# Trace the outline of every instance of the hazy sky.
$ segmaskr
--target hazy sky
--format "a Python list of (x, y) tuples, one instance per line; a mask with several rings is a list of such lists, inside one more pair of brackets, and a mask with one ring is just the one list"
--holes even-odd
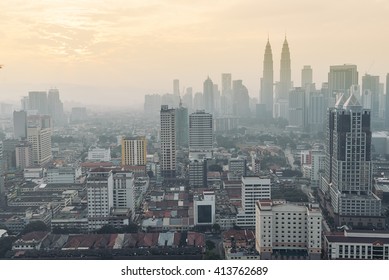
[(32, 1), (0, 0), (0, 64), (5, 65), (0, 71), (0, 100), (18, 100), (30, 90), (46, 90), (52, 86), (59, 88), (62, 100), (76, 100), (83, 102), (128, 105), (143, 104), (143, 94), (172, 92), (172, 79), (179, 78), (181, 88), (192, 86), (195, 92), (202, 90), (202, 84), (208, 75), (216, 83), (220, 85), (221, 72), (232, 73), (232, 79), (242, 79), (252, 97), (258, 97), (260, 77), (262, 73), (264, 51), (268, 33), (273, 52), (275, 81), (279, 79), (280, 54), (285, 33), (289, 43), (292, 65), (292, 76), (295, 86), (300, 86), (302, 65), (312, 65), (314, 80), (319, 86), (326, 79), (330, 65), (349, 63), (357, 64), (360, 78), (366, 73), (381, 76), (381, 83), (389, 69), (389, 0), (329, 0), (323, 1), (301, 0), (288, 1), (284, 0), (198, 0), (194, 1), (176, 0), (147, 1), (143, 0), (116, 0), (106, 1), (92, 0), (62, 1), (56, 0)]

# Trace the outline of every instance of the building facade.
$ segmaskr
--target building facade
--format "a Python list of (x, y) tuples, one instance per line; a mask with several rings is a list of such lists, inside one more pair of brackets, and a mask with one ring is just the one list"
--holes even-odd
[(113, 191), (110, 195), (112, 195), (112, 206), (114, 209), (131, 210), (131, 218), (133, 219), (135, 216), (135, 194), (134, 177), (133, 173), (125, 171), (111, 171), (108, 178), (108, 189)]
[(146, 165), (147, 161), (147, 141), (145, 137), (144, 136), (140, 136), (138, 137), (126, 138), (122, 138), (121, 147), (122, 145), (122, 165)]
[(213, 147), (213, 139), (214, 141), (213, 132), (213, 119), (212, 114), (206, 112), (202, 110), (199, 110), (194, 113), (190, 114), (189, 119), (189, 150), (192, 152), (211, 152)]
[(324, 255), (326, 259), (337, 260), (347, 259), (350, 260), (360, 259), (369, 260), (389, 260), (389, 231), (371, 231), (367, 232), (361, 231), (353, 231), (343, 230), (345, 231), (338, 234), (324, 234)]
[(216, 200), (215, 195), (213, 191), (204, 191), (203, 194), (195, 196), (194, 197), (193, 205), (194, 209), (194, 225), (213, 225), (215, 222), (215, 204)]
[(42, 165), (48, 162), (52, 159), (51, 140), (51, 128), (43, 128), (37, 126), (33, 127), (27, 127), (27, 140), (32, 146), (32, 153), (33, 163), (37, 165)]
[(267, 200), (271, 199), (271, 185), (270, 178), (252, 177), (242, 177), (241, 182), (241, 203), (242, 207), (239, 211), (237, 215), (237, 225), (244, 228), (254, 228), (256, 223), (255, 212), (255, 205), (256, 201), (261, 200)]
[(260, 101), (260, 103), (265, 105), (265, 116), (271, 118), (273, 117), (273, 89), (274, 85), (273, 68), (273, 64), (272, 51), (271, 46), (269, 40), (268, 40), (266, 45), (263, 64), (263, 76), (261, 80)]
[(315, 207), (288, 203), (284, 201), (257, 201), (255, 205), (256, 209), (256, 248), (260, 255), (261, 259), (273, 259), (275, 254), (282, 254), (287, 250), (298, 252), (301, 251), (311, 259), (320, 259), (322, 246), (321, 242), (322, 220), (322, 216), (319, 206)]
[(167, 105), (162, 105), (160, 113), (160, 145), (161, 155), (160, 159), (161, 167), (161, 176), (164, 178), (175, 178), (176, 174), (176, 120), (175, 109), (169, 109)]
[(326, 140), (326, 155), (325, 172), (322, 178), (321, 191), (326, 195), (330, 202), (331, 209), (335, 215), (337, 222), (344, 221), (346, 216), (349, 218), (348, 224), (354, 226), (358, 217), (375, 216), (381, 216), (381, 200), (372, 193), (372, 172), (371, 147), (372, 135), (370, 125), (371, 116), (369, 110), (364, 110), (355, 96), (352, 94), (346, 99), (343, 94), (338, 100), (334, 108), (328, 109)]

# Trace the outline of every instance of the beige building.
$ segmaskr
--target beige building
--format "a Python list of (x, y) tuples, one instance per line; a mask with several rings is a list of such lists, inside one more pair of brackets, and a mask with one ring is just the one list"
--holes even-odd
[(128, 138), (122, 138), (121, 144), (122, 146), (122, 165), (132, 165), (130, 166), (139, 165), (146, 165), (147, 161), (147, 141), (145, 137), (141, 136), (142, 137)]
[(33, 165), (32, 152), (32, 146), (29, 142), (25, 141), (26, 142), (21, 142), (15, 147), (16, 161), (16, 167), (22, 169), (29, 167)]
[(322, 220), (322, 215), (318, 206), (294, 204), (283, 201), (267, 200), (269, 201), (256, 201), (256, 250), (260, 253), (261, 259), (273, 259), (283, 255), (289, 257), (294, 254), (296, 256), (312, 259), (320, 259), (322, 245), (321, 242)]
[(32, 146), (32, 155), (33, 163), (37, 165), (42, 165), (46, 163), (52, 159), (51, 142), (51, 128), (43, 128), (36, 126), (38, 127), (27, 127), (27, 140)]

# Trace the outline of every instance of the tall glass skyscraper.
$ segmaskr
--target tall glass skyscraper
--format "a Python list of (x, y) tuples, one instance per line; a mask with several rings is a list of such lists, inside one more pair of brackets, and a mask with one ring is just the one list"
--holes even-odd
[(335, 222), (339, 225), (346, 224), (363, 227), (369, 223), (364, 224), (363, 217), (377, 217), (381, 216), (381, 202), (379, 198), (372, 193), (372, 172), (371, 149), (372, 134), (371, 131), (371, 117), (370, 110), (363, 109), (358, 100), (352, 93), (347, 99), (343, 94), (337, 101), (334, 108), (329, 108), (327, 118), (326, 147), (326, 165), (321, 188), (322, 192), (327, 195), (333, 212), (335, 216)]
[(273, 117), (273, 86), (274, 82), (273, 73), (273, 64), (272, 51), (271, 46), (269, 40), (268, 40), (266, 45), (263, 64), (263, 76), (261, 80), (261, 86), (260, 97), (259, 99), (261, 104), (264, 104), (266, 109), (266, 115), (270, 117)]
[(292, 87), (291, 76), (291, 62), (289, 48), (288, 43), (286, 37), (285, 38), (282, 49), (281, 55), (280, 72), (279, 93), (278, 98), (280, 99), (287, 100), (288, 98), (289, 91)]

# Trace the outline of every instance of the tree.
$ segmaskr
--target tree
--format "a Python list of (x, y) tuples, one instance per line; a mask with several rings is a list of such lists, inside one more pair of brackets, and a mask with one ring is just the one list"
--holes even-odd
[(207, 251), (204, 256), (204, 259), (213, 260), (219, 260), (220, 258), (220, 256), (216, 253), (212, 251)]
[(110, 234), (117, 233), (118, 230), (114, 227), (111, 225), (104, 225), (104, 226), (100, 228), (97, 232), (99, 234)]
[(215, 223), (214, 225), (213, 223), (213, 231), (216, 232), (220, 232), (221, 228), (219, 224)]
[(154, 173), (151, 169), (150, 171), (147, 171), (147, 174), (149, 178), (153, 178), (154, 177)]
[(208, 171), (215, 172), (222, 172), (223, 170), (223, 169), (220, 165), (216, 164), (212, 165), (211, 164), (208, 168)]
[(12, 249), (12, 245), (13, 243), (16, 239), (16, 237), (14, 237), (8, 236), (10, 237), (5, 237), (0, 239), (0, 259), (5, 257), (7, 252), (11, 250)]
[(49, 231), (49, 229), (47, 225), (42, 221), (33, 221), (26, 225), (22, 232), (21, 231), (21, 235), (28, 234), (26, 233), (37, 231)]
[(210, 240), (207, 240), (206, 242), (206, 246), (207, 250), (214, 250), (212, 249), (216, 248), (216, 246), (214, 242)]
[(134, 233), (138, 232), (138, 225), (134, 223), (130, 223), (129, 225), (125, 226), (120, 230), (124, 233)]

